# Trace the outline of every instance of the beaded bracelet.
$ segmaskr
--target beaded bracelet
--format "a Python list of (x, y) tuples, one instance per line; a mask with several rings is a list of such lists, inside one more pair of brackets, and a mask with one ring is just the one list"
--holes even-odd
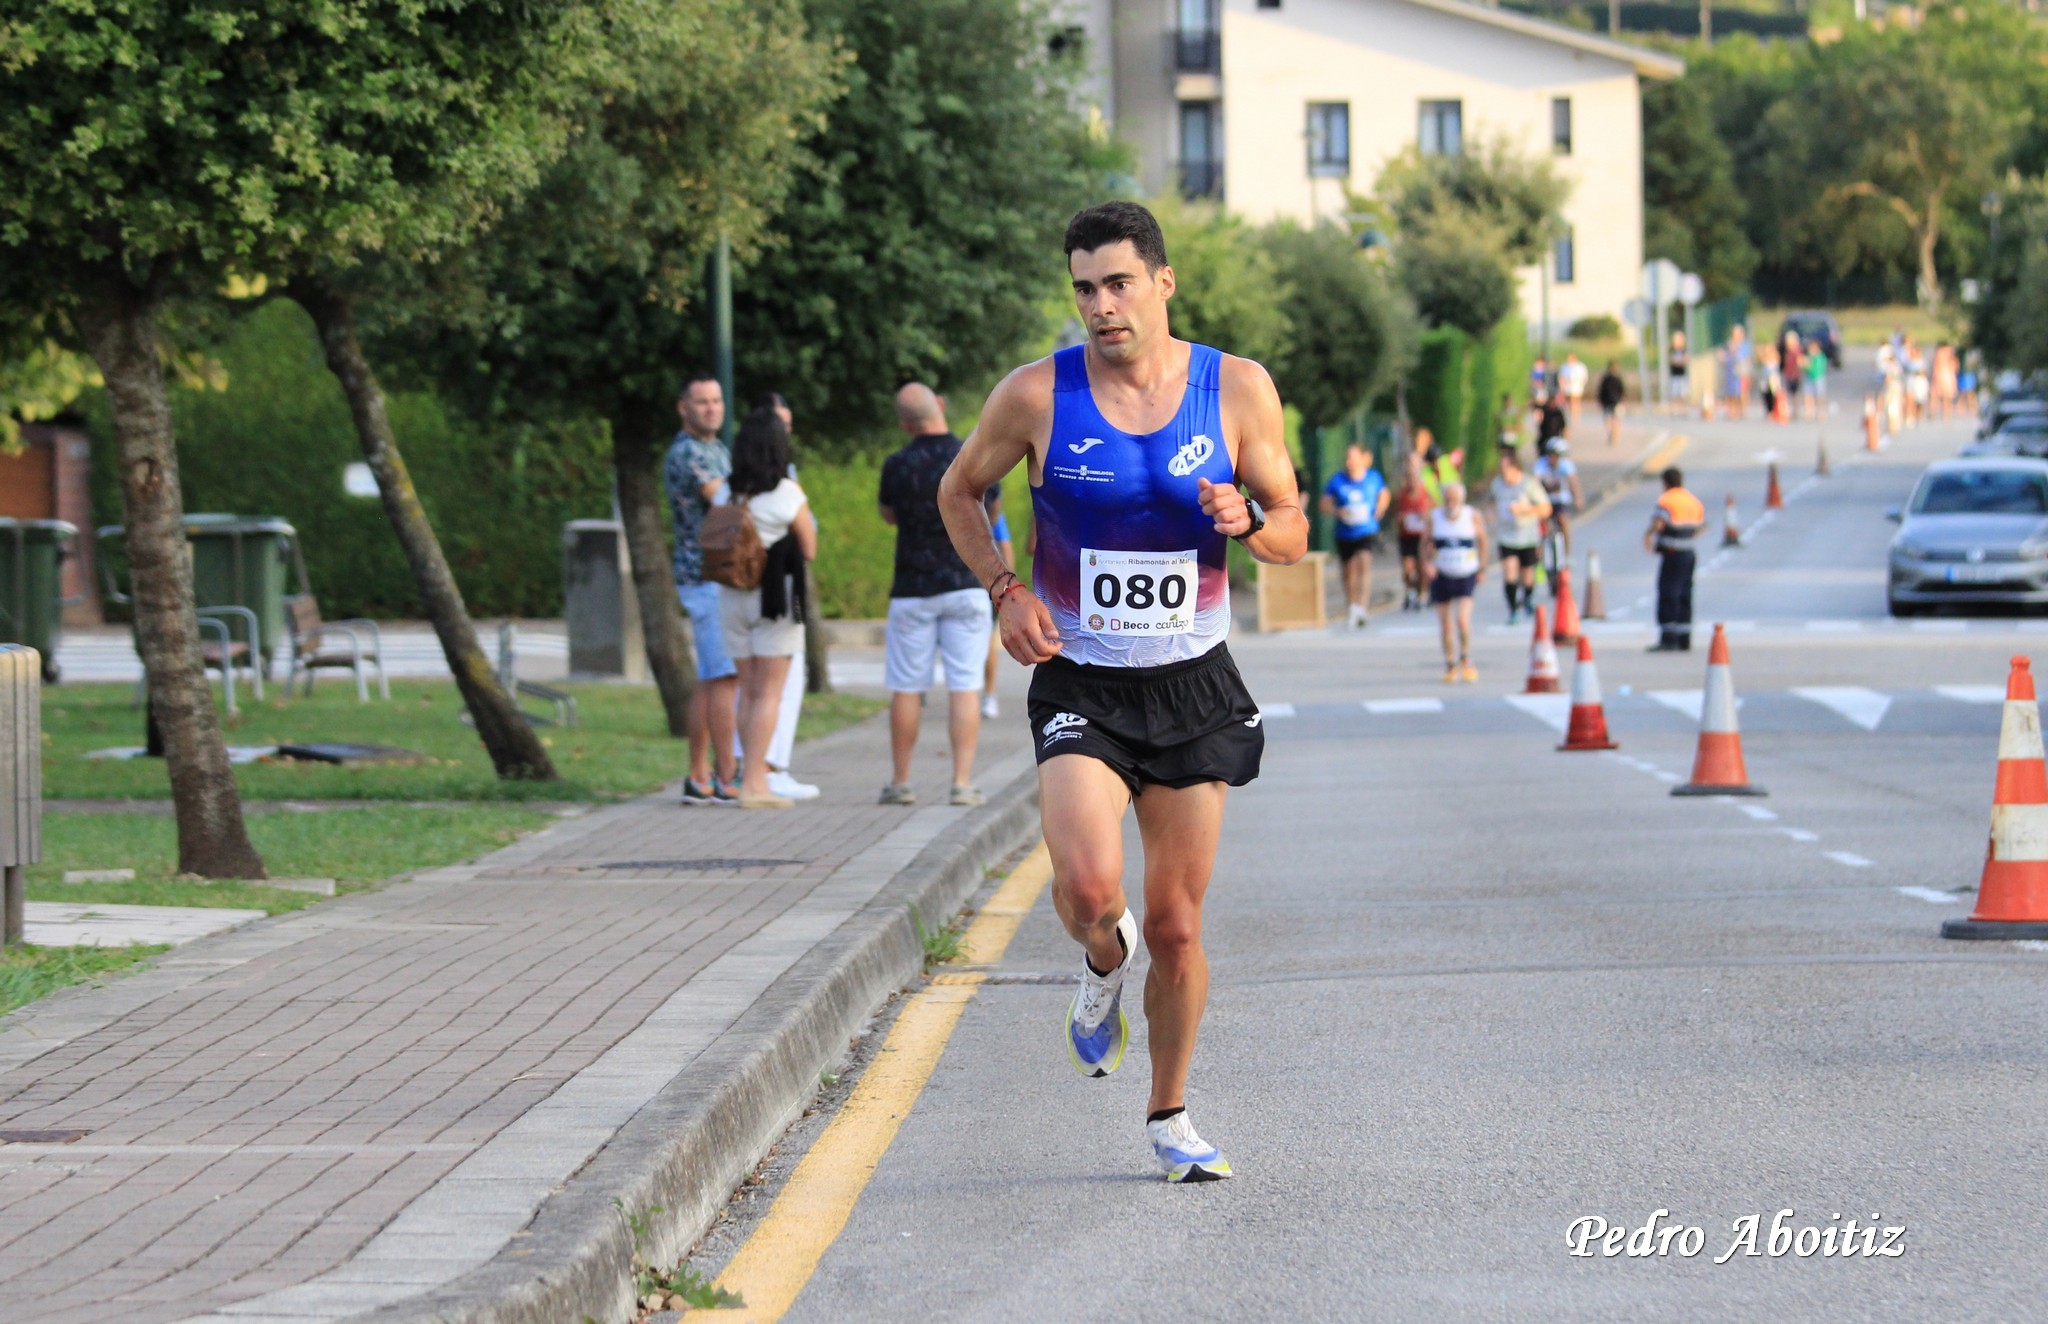
[[(1011, 588), (1021, 586), (1022, 581), (1015, 573), (1006, 570), (993, 579), (988, 586), (988, 592), (992, 602), (1000, 602), (1001, 597), (1007, 594)], [(998, 593), (996, 586), (1003, 583), (1006, 579), (1012, 582)]]

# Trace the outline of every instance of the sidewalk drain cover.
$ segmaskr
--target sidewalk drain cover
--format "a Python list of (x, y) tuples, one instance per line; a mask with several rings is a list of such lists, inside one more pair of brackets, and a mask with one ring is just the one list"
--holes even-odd
[(72, 1143), (90, 1134), (90, 1129), (0, 1129), (0, 1144), (14, 1143), (25, 1144), (65, 1144)]
[(674, 860), (646, 860), (603, 863), (585, 867), (606, 870), (667, 870), (696, 872), (753, 868), (802, 866), (808, 861), (788, 859), (756, 858), (717, 858)]

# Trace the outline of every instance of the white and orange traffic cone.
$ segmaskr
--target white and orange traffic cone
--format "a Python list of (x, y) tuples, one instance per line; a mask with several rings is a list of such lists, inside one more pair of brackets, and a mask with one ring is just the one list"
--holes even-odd
[(1580, 615), (1586, 620), (1605, 620), (1606, 615), (1600, 562), (1597, 551), (1589, 551), (1587, 555), (1587, 583)]
[(1784, 501), (1780, 484), (1776, 461), (1771, 461), (1768, 466), (1768, 480), (1765, 506), (1767, 510), (1783, 509)]
[(1577, 641), (1581, 634), (1582, 627), (1572, 589), (1569, 568), (1562, 565), (1557, 571), (1556, 596), (1556, 616), (1551, 638), (1554, 643), (1567, 646)]
[(1946, 921), (1941, 928), (1942, 937), (1966, 939), (2048, 939), (2048, 767), (2044, 767), (2042, 730), (2029, 658), (2015, 655), (2011, 663), (2001, 729), (1989, 841), (1975, 909), (1968, 919)]
[(1561, 751), (1613, 750), (1619, 747), (1609, 736), (1599, 682), (1590, 640), (1582, 635), (1577, 642), (1578, 651), (1572, 679), (1570, 714), (1565, 742), (1557, 747)]
[(1864, 400), (1864, 426), (1866, 450), (1873, 452), (1881, 450), (1880, 417), (1876, 396), (1867, 394)]
[(1739, 526), (1735, 494), (1729, 493), (1726, 497), (1724, 505), (1724, 525), (1722, 539), (1722, 546), (1734, 547), (1741, 545), (1741, 532)]
[(1735, 695), (1724, 624), (1716, 623), (1710, 647), (1699, 738), (1690, 782), (1670, 788), (1673, 796), (1707, 796), (1716, 795), (1765, 796), (1768, 791), (1748, 781), (1737, 721)]
[(1560, 691), (1560, 674), (1556, 649), (1547, 629), (1546, 608), (1540, 604), (1535, 607), (1534, 626), (1530, 650), (1530, 664), (1524, 693), (1555, 693)]

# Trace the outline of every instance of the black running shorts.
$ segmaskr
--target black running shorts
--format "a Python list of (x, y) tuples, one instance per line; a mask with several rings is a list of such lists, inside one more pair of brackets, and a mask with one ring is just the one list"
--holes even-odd
[(1147, 783), (1179, 788), (1215, 780), (1240, 787), (1258, 776), (1264, 741), (1262, 718), (1224, 645), (1198, 658), (1146, 669), (1079, 665), (1056, 658), (1035, 667), (1027, 706), (1038, 762), (1069, 753), (1094, 758), (1115, 769), (1136, 796)]
[(1341, 563), (1348, 564), (1354, 557), (1362, 552), (1368, 553), (1374, 550), (1377, 537), (1376, 533), (1354, 538), (1339, 536), (1335, 539), (1335, 545)]

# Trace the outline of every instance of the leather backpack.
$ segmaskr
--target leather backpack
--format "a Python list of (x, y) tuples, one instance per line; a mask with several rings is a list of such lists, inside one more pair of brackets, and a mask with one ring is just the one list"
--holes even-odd
[(698, 541), (702, 556), (702, 573), (705, 579), (740, 590), (755, 590), (761, 585), (766, 565), (766, 551), (746, 504), (740, 502), (712, 507), (699, 528)]

